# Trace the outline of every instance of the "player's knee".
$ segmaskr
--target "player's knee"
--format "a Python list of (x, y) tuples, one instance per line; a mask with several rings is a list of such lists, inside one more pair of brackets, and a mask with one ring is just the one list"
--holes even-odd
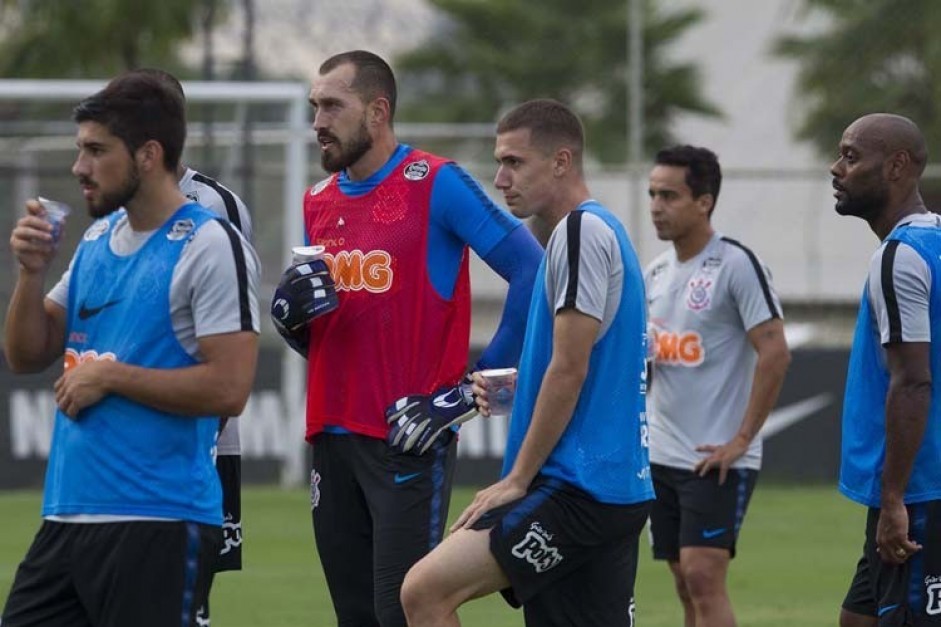
[(401, 602), (409, 627), (437, 626), (450, 623), (460, 602), (446, 589), (442, 587), (442, 578), (435, 566), (426, 559), (419, 562), (409, 570), (402, 585), (400, 595)]
[(839, 627), (877, 627), (878, 623), (878, 618), (866, 616), (851, 612), (842, 607), (839, 618)]
[(685, 604), (689, 603), (691, 600), (689, 591), (683, 578), (677, 577), (675, 580), (675, 586), (676, 592), (681, 602)]
[(705, 564), (694, 564), (683, 568), (683, 581), (687, 596), (694, 602), (708, 599), (716, 595), (724, 594), (725, 590), (724, 578), (721, 573)]
[(425, 620), (436, 613), (436, 598), (433, 580), (420, 562), (409, 570), (403, 582), (400, 593), (401, 604), (410, 625), (412, 624), (419, 625), (428, 624)]

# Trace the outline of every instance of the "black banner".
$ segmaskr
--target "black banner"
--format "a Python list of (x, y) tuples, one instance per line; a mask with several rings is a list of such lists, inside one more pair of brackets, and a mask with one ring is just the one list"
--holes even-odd
[[(840, 420), (848, 350), (796, 350), (777, 408), (765, 426), (763, 480), (834, 483), (837, 477), (839, 462)], [(286, 479), (302, 483), (305, 478), (305, 469), (297, 464), (298, 455), (305, 455), (300, 417), (301, 406), (288, 413), (280, 396), (282, 355), (278, 350), (265, 349), (261, 352), (254, 392), (242, 417), (243, 480), (247, 483), (275, 483)], [(14, 375), (0, 363), (0, 489), (41, 487), (50, 441), (54, 407), (52, 385), (62, 366), (51, 368), (41, 375)], [(467, 423), (461, 430), (456, 481), (461, 484), (484, 485), (494, 480), (499, 473), (506, 434), (506, 421), (478, 419)]]

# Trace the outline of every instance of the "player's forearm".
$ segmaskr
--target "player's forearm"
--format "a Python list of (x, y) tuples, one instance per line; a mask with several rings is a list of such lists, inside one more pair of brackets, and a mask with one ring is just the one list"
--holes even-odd
[(756, 366), (749, 400), (742, 423), (736, 435), (744, 439), (746, 443), (750, 443), (758, 434), (776, 403), (782, 387), (791, 358), (786, 346), (760, 353)]
[(503, 278), (508, 282), (507, 295), (498, 327), (490, 343), (482, 352), (479, 362), (481, 368), (512, 367), (518, 363), (526, 328), (529, 309), (535, 279), (542, 256), (542, 250), (524, 228), (517, 228), (483, 260)]
[(897, 381), (893, 379), (890, 383), (886, 404), (886, 452), (882, 475), (882, 502), (885, 505), (902, 503), (912, 469), (923, 439), (931, 398), (931, 390), (932, 384), (930, 380), (914, 381)]
[(57, 326), (53, 317), (45, 310), (44, 273), (32, 273), (21, 270), (8, 307), (4, 331), (5, 353), (8, 364), (14, 372), (23, 373), (38, 372), (44, 370), (63, 354), (64, 347), (61, 340), (56, 340), (63, 334), (57, 331)]
[(109, 393), (122, 396), (139, 403), (167, 413), (183, 416), (237, 416), (241, 414), (250, 394), (255, 372), (256, 352), (252, 350), (229, 362), (202, 363), (187, 367), (172, 369), (152, 369), (115, 362), (114, 366), (109, 368), (104, 387)]
[(520, 485), (528, 486), (536, 476), (557, 444), (571, 420), (587, 371), (550, 365), (544, 376), (534, 409), (533, 418), (513, 467), (508, 477)]

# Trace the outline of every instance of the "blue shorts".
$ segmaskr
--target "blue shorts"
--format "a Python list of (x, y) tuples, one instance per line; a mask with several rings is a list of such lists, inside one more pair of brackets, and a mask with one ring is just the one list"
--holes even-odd
[(730, 469), (723, 485), (718, 484), (718, 470), (710, 471), (703, 477), (690, 470), (651, 464), (651, 473), (657, 497), (651, 511), (651, 533), (653, 540), (653, 554), (655, 559), (679, 562), (680, 548), (692, 546), (727, 549), (731, 557), (735, 556), (736, 542), (757, 478), (757, 471), (749, 469)]
[(523, 498), (486, 512), (473, 526), (474, 530), (490, 529), (490, 550), (512, 585), (501, 593), (513, 607), (523, 606), (526, 625), (544, 627), (630, 627), (633, 623), (633, 593), (637, 564), (638, 540), (648, 515), (650, 502), (622, 505), (600, 503), (584, 492), (559, 480), (538, 477)]
[(909, 516), (909, 538), (924, 547), (900, 565), (883, 562), (876, 550), (876, 531), (880, 510), (876, 508), (868, 509), (865, 544), (851, 585), (842, 607), (852, 613), (878, 618), (880, 627), (933, 627), (941, 625), (941, 500), (907, 505)]

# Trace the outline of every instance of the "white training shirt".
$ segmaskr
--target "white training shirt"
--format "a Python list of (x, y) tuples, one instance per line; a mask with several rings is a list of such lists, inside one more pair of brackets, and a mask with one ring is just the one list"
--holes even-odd
[[(657, 257), (644, 272), (649, 312), (649, 334), (653, 342), (652, 378), (648, 392), (648, 413), (651, 463), (690, 470), (706, 455), (695, 450), (698, 445), (722, 445), (734, 437), (741, 425), (750, 395), (757, 355), (747, 336), (748, 331), (767, 320), (782, 317), (780, 302), (772, 287), (770, 273), (754, 253), (741, 244), (716, 233), (698, 256), (680, 263), (673, 247)], [(762, 447), (760, 438), (756, 437), (745, 454), (733, 464), (733, 468), (760, 468)]]

